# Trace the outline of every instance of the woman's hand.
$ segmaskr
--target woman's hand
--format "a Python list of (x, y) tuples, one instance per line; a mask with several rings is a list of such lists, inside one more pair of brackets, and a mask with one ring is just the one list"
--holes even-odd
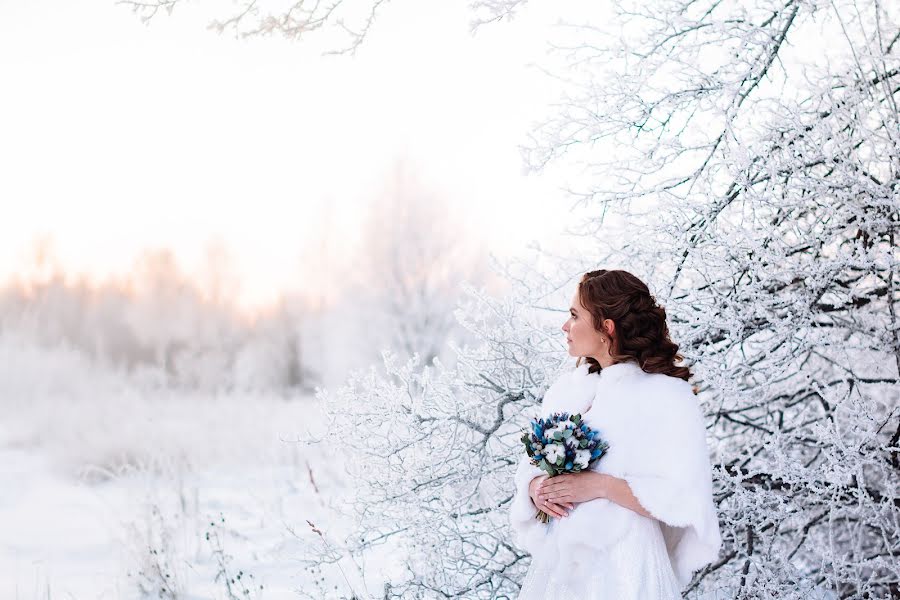
[(538, 501), (544, 501), (553, 504), (566, 504), (579, 503), (599, 498), (605, 497), (605, 475), (594, 471), (581, 471), (583, 472), (562, 474), (541, 482), (537, 491)]
[(573, 503), (558, 502), (552, 502), (538, 498), (538, 491), (543, 482), (548, 479), (548, 475), (539, 475), (531, 480), (529, 484), (529, 494), (536, 507), (551, 516), (559, 518), (569, 515), (565, 510), (574, 508)]

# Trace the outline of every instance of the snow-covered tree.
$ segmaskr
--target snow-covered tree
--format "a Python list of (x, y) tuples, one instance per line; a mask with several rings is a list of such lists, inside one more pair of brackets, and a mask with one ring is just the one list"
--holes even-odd
[(173, 252), (167, 249), (144, 252), (136, 262), (134, 272), (133, 300), (129, 312), (129, 324), (142, 341), (153, 349), (156, 362), (171, 372), (175, 371), (176, 355), (187, 346), (194, 331), (193, 320), (194, 313), (192, 309), (197, 303), (197, 292), (178, 264)]
[(449, 338), (459, 341), (466, 333), (456, 322), (453, 312), (461, 295), (460, 283), (465, 280), (478, 285), (485, 281), (487, 268), (483, 250), (472, 241), (457, 207), (448, 198), (432, 189), (417, 175), (409, 161), (396, 161), (384, 186), (367, 206), (367, 212), (356, 251), (358, 259), (348, 277), (343, 314), (356, 314), (361, 320), (355, 339), (366, 348), (374, 348), (373, 360), (377, 360), (382, 350), (389, 350), (407, 358), (418, 352), (424, 364), (430, 364), (433, 358), (453, 359), (445, 349)]
[(304, 363), (302, 355), (302, 321), (306, 318), (304, 300), (294, 294), (281, 296), (276, 306), (258, 316), (252, 327), (252, 333), (243, 342), (234, 359), (233, 372), (234, 385), (239, 389), (268, 390), (300, 390), (311, 391), (318, 380), (313, 370)]

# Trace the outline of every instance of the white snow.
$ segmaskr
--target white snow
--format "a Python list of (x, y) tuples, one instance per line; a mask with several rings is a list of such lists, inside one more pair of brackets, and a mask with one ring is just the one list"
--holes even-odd
[[(0, 597), (20, 599), (42, 598), (115, 599), (140, 597), (138, 573), (154, 547), (184, 598), (226, 598), (224, 583), (215, 581), (219, 566), (205, 533), (218, 532), (230, 574), (263, 584), (263, 598), (298, 598), (297, 587), (316, 597), (311, 577), (295, 559), (317, 542), (306, 521), (329, 533), (335, 492), (345, 493), (344, 482), (324, 460), (327, 455), (319, 445), (293, 442), (289, 432), (302, 433), (320, 417), (310, 397), (294, 401), (235, 398), (216, 398), (220, 410), (212, 410), (212, 399), (185, 401), (169, 403), (154, 421), (155, 436), (135, 426), (129, 430), (130, 442), (120, 437), (115, 444), (132, 457), (146, 456), (146, 467), (118, 464), (119, 473), (75, 468), (87, 464), (77, 457), (97, 457), (96, 453), (68, 444), (69, 459), (52, 437), (23, 436), (20, 419), (8, 419), (0, 427), (0, 476), (4, 482), (0, 498)], [(201, 443), (221, 451), (195, 454), (189, 461), (177, 458)], [(75, 427), (99, 415), (82, 415), (81, 423), (64, 414), (59, 426)], [(95, 426), (92, 436), (114, 436), (114, 427), (103, 433)], [(16, 422), (19, 436), (9, 430)]]

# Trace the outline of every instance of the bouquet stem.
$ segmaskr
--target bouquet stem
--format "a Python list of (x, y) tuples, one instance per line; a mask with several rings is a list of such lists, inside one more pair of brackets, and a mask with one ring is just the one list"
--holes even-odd
[(548, 522), (550, 517), (547, 513), (540, 509), (539, 508), (536, 514), (534, 517), (543, 523), (547, 523)]

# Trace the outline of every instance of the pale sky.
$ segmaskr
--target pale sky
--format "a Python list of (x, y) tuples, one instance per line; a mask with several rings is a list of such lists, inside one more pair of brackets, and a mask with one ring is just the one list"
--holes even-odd
[(226, 244), (235, 258), (245, 290), (240, 302), (250, 305), (269, 302), (280, 289), (295, 289), (307, 274), (298, 261), (302, 249), (321, 244), (322, 220), (329, 211), (339, 233), (327, 242), (337, 250), (352, 246), (354, 228), (397, 157), (409, 160), (428, 184), (459, 202), (477, 234), (487, 236), (490, 249), (503, 256), (519, 251), (529, 239), (546, 239), (570, 218), (557, 174), (523, 175), (518, 146), (555, 97), (552, 79), (525, 64), (543, 56), (544, 17), (532, 9), (513, 22), (488, 25), (471, 37), (467, 3), (444, 0), (394, 0), (388, 3), (357, 56), (323, 57), (304, 44), (273, 37), (242, 40), (205, 30), (210, 17), (226, 17), (233, 3), (184, 3), (145, 26), (130, 10), (109, 0), (91, 2), (7, 0), (0, 4), (0, 202), (0, 279), (21, 271), (35, 236), (50, 235), (67, 271), (99, 277), (125, 272), (141, 248), (169, 246), (189, 269), (197, 267), (206, 245), (214, 239)]

